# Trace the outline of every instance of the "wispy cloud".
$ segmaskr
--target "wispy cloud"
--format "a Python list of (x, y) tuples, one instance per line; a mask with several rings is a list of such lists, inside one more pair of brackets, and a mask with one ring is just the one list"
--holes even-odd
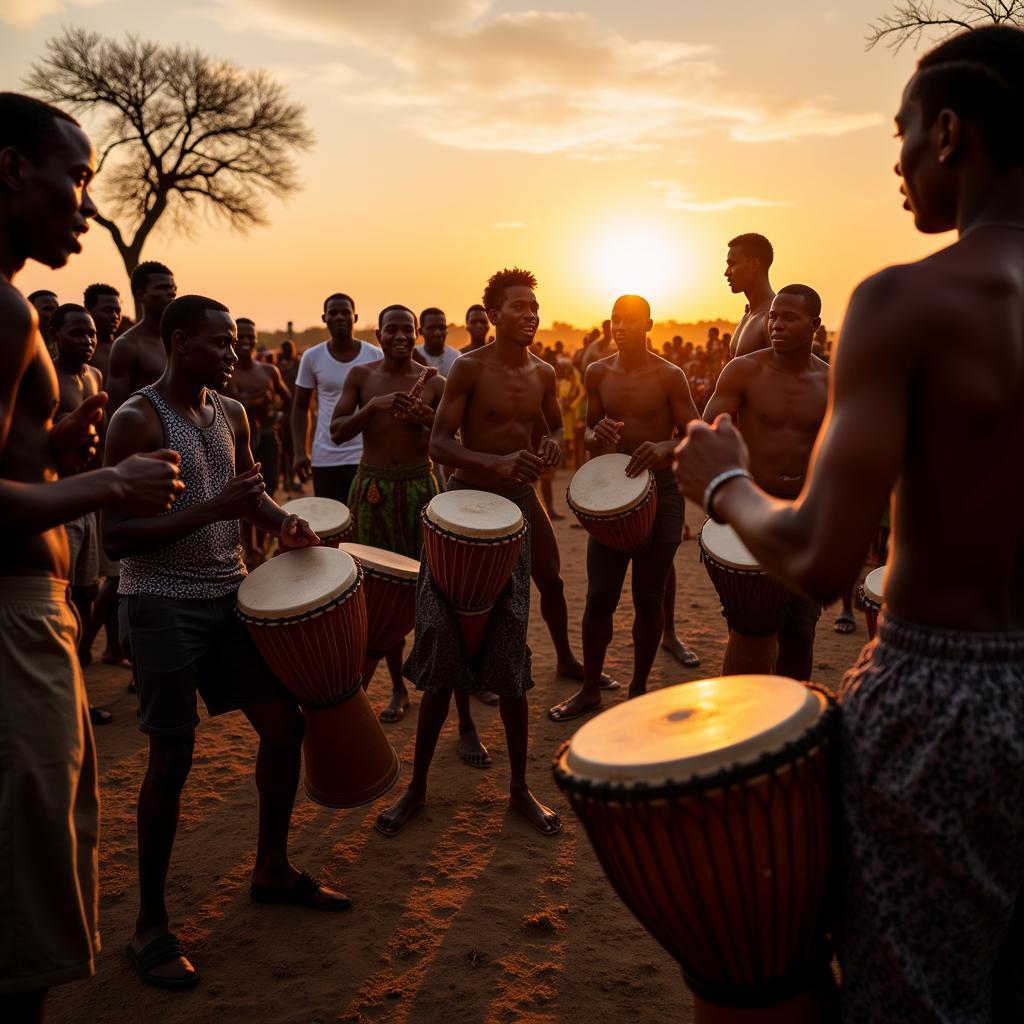
[(109, 0), (0, 0), (0, 21), (18, 27), (30, 27), (46, 17), (66, 13), (70, 8), (94, 7), (111, 1)]
[(772, 199), (752, 196), (732, 196), (714, 199), (702, 199), (676, 181), (651, 181), (650, 186), (662, 192), (667, 207), (674, 210), (702, 213), (720, 212), (740, 208), (772, 208), (792, 206), (792, 201)]
[(749, 143), (762, 143), (816, 136), (821, 137), (836, 137), (881, 123), (884, 119), (879, 112), (847, 113), (830, 110), (812, 101), (776, 115), (768, 115), (733, 127), (730, 134), (735, 141)]

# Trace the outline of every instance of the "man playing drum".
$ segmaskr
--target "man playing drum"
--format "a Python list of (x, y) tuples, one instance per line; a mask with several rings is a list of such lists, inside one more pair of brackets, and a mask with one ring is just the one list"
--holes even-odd
[(102, 513), (103, 539), (112, 556), (122, 559), (120, 583), (122, 636), (135, 668), (141, 731), (149, 735), (149, 760), (138, 803), (140, 908), (128, 951), (143, 982), (164, 989), (182, 989), (195, 985), (199, 976), (178, 939), (168, 929), (165, 885), (179, 814), (180, 795), (190, 772), (198, 720), (196, 695), (200, 693), (211, 715), (242, 709), (260, 738), (255, 774), (260, 800), (259, 834), (250, 895), (255, 901), (291, 903), (321, 910), (344, 910), (351, 901), (291, 866), (287, 852), (288, 829), (300, 771), (302, 717), (292, 697), (266, 664), (236, 610), (236, 592), (245, 576), (238, 524), (242, 517), (278, 539), (283, 549), (302, 547), (319, 542), (304, 520), (286, 514), (266, 493), (259, 464), (252, 461), (248, 420), (240, 403), (217, 394), (230, 380), (236, 361), (236, 327), (226, 307), (212, 299), (190, 295), (173, 300), (160, 321), (169, 364), (159, 380), (128, 399), (111, 420), (106, 442), (106, 462), (113, 467), (133, 454), (167, 447), (178, 453), (185, 490), (169, 515), (142, 517), (128, 505), (116, 504)]
[[(561, 424), (554, 369), (528, 351), (540, 323), (533, 274), (517, 269), (500, 271), (490, 279), (482, 299), (496, 334), (493, 344), (462, 355), (454, 364), (435, 418), (430, 445), (430, 456), (455, 470), (448, 490), (472, 489), (495, 492), (516, 503), (526, 519), (532, 510), (532, 485), (545, 465), (556, 466), (560, 460)], [(498, 693), (510, 764), (510, 802), (541, 834), (552, 835), (562, 828), (558, 814), (538, 801), (527, 786), (528, 708), (526, 693), (532, 687), (530, 651), (526, 641), (530, 602), (530, 556), (527, 536), (509, 582), (491, 612), (486, 635), (473, 667), (467, 663), (451, 606), (442, 597), (425, 564), (421, 566), (416, 612), (417, 626), (413, 651), (406, 665), (407, 675), (424, 693), (419, 712), (413, 776), (402, 799), (377, 819), (376, 828), (388, 837), (397, 834), (425, 804), (429, 765), (449, 708), (453, 688), (468, 691), (484, 689)], [(551, 432), (536, 447), (532, 439), (534, 424), (542, 412)]]
[[(805, 285), (791, 285), (781, 289), (773, 300), (767, 317), (772, 347), (730, 361), (724, 368), (703, 416), (710, 423), (723, 413), (734, 418), (750, 453), (750, 469), (757, 484), (768, 494), (785, 499), (795, 498), (802, 489), (810, 455), (827, 407), (829, 366), (810, 351), (822, 304), (816, 292)], [(756, 637), (736, 629), (729, 617), (742, 609), (723, 608), (731, 629), (723, 661), (722, 674), (777, 674), (800, 680), (811, 679), (815, 630), (821, 611), (820, 603), (795, 595), (784, 612), (778, 632)]]
[(569, 721), (601, 704), (601, 675), (605, 655), (613, 633), (613, 617), (620, 597), (627, 568), (632, 563), (634, 669), (629, 688), (630, 697), (646, 692), (647, 680), (663, 634), (663, 609), (666, 583), (682, 534), (682, 500), (669, 467), (676, 429), (682, 434), (690, 421), (698, 417), (684, 372), (648, 349), (646, 337), (652, 326), (649, 303), (638, 295), (624, 295), (614, 303), (611, 325), (618, 352), (591, 365), (586, 374), (587, 414), (586, 447), (593, 453), (622, 452), (632, 456), (625, 472), (632, 478), (654, 470), (657, 486), (657, 510), (649, 541), (634, 552), (614, 550), (592, 537), (588, 539), (587, 557), (588, 589), (583, 621), (584, 685), (573, 696), (549, 709), (549, 717), (556, 721)]
[[(839, 344), (829, 411), (806, 484), (796, 502), (774, 500), (748, 478), (749, 453), (729, 417), (692, 427), (679, 452), (678, 475), (688, 494), (731, 525), (763, 566), (819, 600), (834, 600), (854, 584), (894, 485), (893, 539), (877, 636), (843, 682), (841, 913), (837, 932), (844, 1021), (978, 1024), (1022, 1019), (1022, 911), (1024, 822), (1024, 526), (1019, 497), (1024, 489), (1024, 182), (1024, 138), (1016, 129), (1024, 87), (1024, 32), (995, 25), (956, 35), (924, 56), (904, 92), (897, 119), (904, 204), (923, 233), (959, 232), (958, 240), (919, 262), (884, 269), (858, 286), (849, 303)], [(965, 552), (963, 525), (979, 518), (985, 516)]]

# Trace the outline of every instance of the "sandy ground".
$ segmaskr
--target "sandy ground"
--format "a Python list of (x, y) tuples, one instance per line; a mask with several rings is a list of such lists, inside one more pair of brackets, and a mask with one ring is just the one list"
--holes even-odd
[[(573, 684), (554, 675), (553, 651), (534, 595), (530, 626), (536, 686), (531, 693), (531, 779), (540, 797), (562, 811), (566, 825), (560, 837), (544, 839), (506, 809), (507, 762), (498, 710), (474, 701), (474, 714), (496, 762), (488, 772), (467, 767), (455, 755), (454, 710), (435, 758), (428, 807), (400, 837), (388, 841), (370, 828), (376, 815), (394, 799), (397, 789), (366, 808), (334, 812), (299, 795), (292, 826), (292, 861), (351, 894), (353, 910), (338, 916), (253, 904), (246, 893), (255, 846), (254, 736), (240, 713), (202, 722), (167, 889), (173, 927), (187, 945), (204, 977), (195, 991), (169, 994), (144, 986), (134, 974), (124, 953), (136, 912), (135, 803), (147, 756), (124, 669), (96, 665), (85, 672), (92, 701), (114, 711), (115, 723), (97, 730), (102, 786), (101, 882), (103, 948), (94, 980), (63, 987), (50, 996), (50, 1022), (268, 1022), (272, 1024), (441, 1022), (455, 1015), (461, 1024), (691, 1021), (690, 1001), (677, 967), (613, 894), (583, 831), (550, 778), (552, 752), (580, 723), (557, 725), (545, 717), (548, 706), (571, 693)], [(698, 557), (697, 542), (686, 542), (677, 555), (679, 632), (703, 656), (702, 667), (686, 671), (661, 651), (652, 673), (651, 688), (717, 674), (727, 633), (716, 596)], [(815, 660), (817, 681), (834, 689), (867, 639), (862, 615), (852, 636), (833, 633), (834, 608), (821, 617)], [(585, 587), (585, 533), (568, 518), (556, 523), (570, 613), (570, 633), (577, 648)], [(606, 667), (626, 681), (631, 669), (631, 605), (627, 584)], [(415, 733), (414, 712), (387, 732), (409, 771)], [(387, 686), (379, 674), (370, 697), (382, 704)], [(704, 519), (694, 506), (687, 506), (691, 529)], [(554, 494), (563, 495), (568, 474), (559, 474)]]

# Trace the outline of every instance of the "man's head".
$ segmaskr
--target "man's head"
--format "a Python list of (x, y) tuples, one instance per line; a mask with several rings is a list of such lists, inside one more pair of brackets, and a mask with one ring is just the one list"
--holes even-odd
[(322, 318), (332, 339), (336, 341), (347, 341), (351, 340), (354, 327), (358, 320), (353, 299), (345, 293), (334, 293), (327, 298), (324, 303)]
[(707, 338), (709, 346), (718, 344), (720, 332), (717, 326), (708, 327)]
[(111, 285), (100, 283), (88, 285), (84, 293), (84, 305), (92, 317), (97, 330), (98, 337), (106, 342), (112, 340), (121, 321), (122, 313), (119, 292)]
[(530, 272), (517, 267), (499, 271), (490, 278), (484, 291), (483, 302), (489, 320), (496, 330), (496, 339), (502, 339), (527, 348), (532, 344), (539, 325), (539, 307), (535, 294), (537, 283), (535, 276)]
[(378, 319), (377, 339), (386, 357), (397, 360), (411, 357), (417, 334), (417, 322), (415, 314), (407, 306), (395, 304), (381, 310)]
[(984, 165), (1002, 172), (1024, 168), (1024, 138), (1018, 128), (1024, 92), (1024, 31), (1006, 26), (989, 26), (960, 33), (933, 49), (919, 60), (918, 69), (905, 88), (896, 121), (901, 147), (896, 173), (901, 177), (906, 208), (913, 213), (916, 227), (927, 234), (951, 230), (956, 224), (960, 190), (967, 174)]
[(38, 317), (40, 334), (45, 338), (48, 333), (52, 316), (60, 304), (57, 295), (51, 291), (43, 289), (32, 292), (27, 298), (36, 309)]
[(174, 299), (165, 309), (160, 322), (160, 332), (172, 368), (179, 369), (197, 386), (220, 390), (230, 381), (237, 359), (235, 348), (236, 328), (227, 307), (213, 299), (196, 295), (186, 295)]
[(425, 345), (429, 350), (438, 351), (444, 347), (447, 334), (447, 319), (443, 311), (436, 307), (428, 307), (421, 312), (419, 320), (419, 331), (423, 338)]
[(605, 343), (609, 342), (612, 336), (612, 326), (610, 320), (605, 320), (602, 322), (601, 331), (602, 337)]
[(636, 295), (623, 295), (616, 300), (613, 307), (610, 325), (614, 339), (620, 350), (627, 351), (646, 348), (647, 336), (653, 325), (649, 303), (643, 297)]
[(0, 225), (9, 242), (12, 265), (2, 269), (11, 274), (30, 258), (55, 269), (64, 266), (71, 254), (82, 251), (79, 238), (88, 228), (88, 222), (97, 212), (88, 190), (95, 172), (95, 155), (88, 136), (71, 116), (37, 99), (4, 91), (0, 95)]
[(479, 304), (473, 304), (466, 310), (466, 326), (471, 342), (475, 345), (485, 344), (490, 328), (490, 323), (485, 308)]
[(290, 361), (294, 361), (295, 357), (295, 347), (292, 341), (286, 339), (286, 340), (281, 343), (280, 350), (280, 359)]
[(97, 334), (92, 317), (83, 306), (73, 303), (66, 303), (57, 307), (50, 320), (50, 331), (62, 359), (74, 367), (89, 362), (96, 348)]
[(258, 336), (255, 323), (251, 318), (240, 317), (235, 320), (236, 326), (236, 349), (241, 354), (251, 355), (255, 352), (258, 342)]
[(772, 244), (762, 235), (755, 233), (746, 233), (735, 237), (728, 242), (727, 261), (725, 276), (733, 294), (745, 293), (759, 280), (766, 279), (774, 257)]
[(133, 297), (144, 316), (159, 319), (177, 293), (173, 274), (168, 267), (158, 261), (146, 261), (138, 265), (131, 275), (130, 282)]
[(808, 286), (800, 284), (792, 284), (780, 289), (777, 293), (768, 314), (769, 331), (773, 350), (781, 354), (810, 348), (816, 331), (820, 325), (821, 299), (817, 292)]

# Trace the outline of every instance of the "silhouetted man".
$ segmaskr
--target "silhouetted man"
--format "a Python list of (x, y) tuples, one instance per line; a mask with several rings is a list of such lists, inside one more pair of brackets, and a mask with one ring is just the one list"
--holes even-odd
[[(743, 293), (747, 301), (747, 308), (730, 341), (730, 356), (736, 357), (770, 347), (767, 317), (774, 294), (769, 281), (769, 271), (774, 258), (774, 250), (768, 239), (758, 233), (747, 233), (735, 237), (728, 244), (725, 275), (733, 294)], [(709, 352), (712, 347), (709, 330)]]

